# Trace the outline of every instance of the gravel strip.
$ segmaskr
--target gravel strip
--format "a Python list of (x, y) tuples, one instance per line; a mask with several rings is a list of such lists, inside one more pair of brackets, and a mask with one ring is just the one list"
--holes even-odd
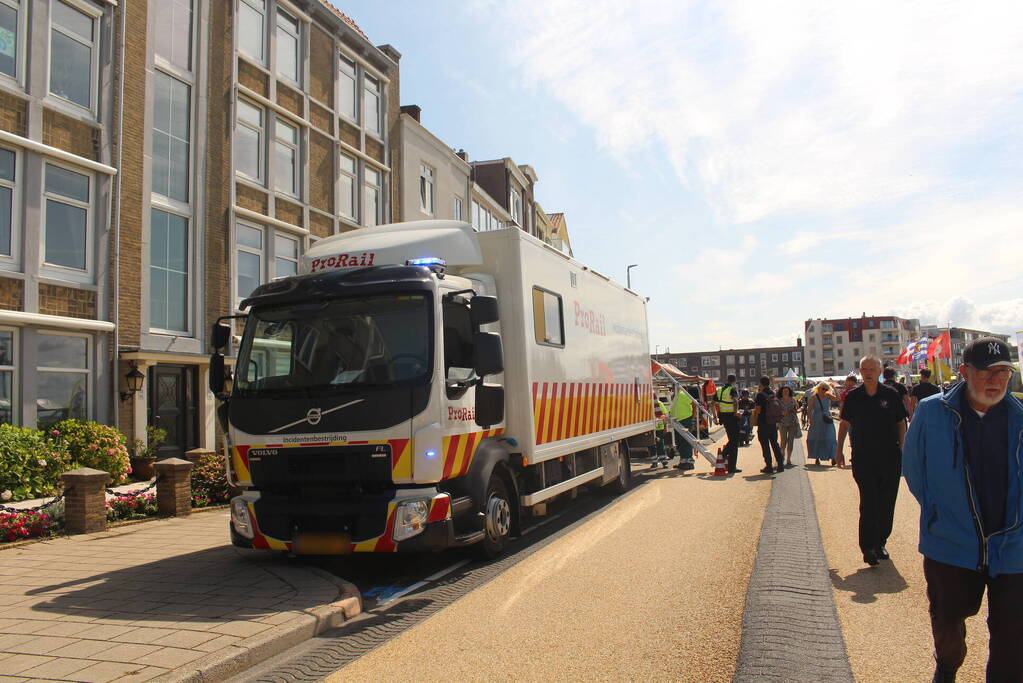
[(776, 475), (761, 531), (754, 570), (749, 582), (744, 614), (739, 658), (734, 681), (743, 683), (756, 681), (819, 682), (851, 683), (853, 679), (835, 605), (811, 487), (805, 470), (802, 446), (799, 442), (792, 455), (797, 467)]

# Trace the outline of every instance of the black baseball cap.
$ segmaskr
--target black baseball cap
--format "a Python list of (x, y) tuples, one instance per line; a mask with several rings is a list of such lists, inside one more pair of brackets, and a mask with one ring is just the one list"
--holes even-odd
[(980, 337), (968, 343), (963, 352), (963, 362), (979, 369), (985, 369), (996, 366), (1004, 366), (1013, 367), (1011, 360), (1008, 343), (995, 337)]

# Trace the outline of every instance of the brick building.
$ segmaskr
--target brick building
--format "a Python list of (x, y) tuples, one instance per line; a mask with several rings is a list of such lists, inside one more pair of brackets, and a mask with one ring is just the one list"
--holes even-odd
[(1003, 341), (1008, 345), (1011, 357), (1014, 361), (1018, 361), (1018, 350), (1014, 341), (1010, 339), (1010, 335), (959, 327), (940, 327), (936, 325), (923, 325), (920, 332), (933, 339), (948, 331), (951, 344), (951, 357), (949, 365), (954, 371), (962, 364), (962, 353), (966, 344), (975, 339), (982, 337), (994, 337)]
[(723, 381), (729, 374), (735, 374), (739, 387), (751, 387), (757, 384), (760, 377), (766, 375), (774, 378), (784, 376), (791, 368), (798, 376), (805, 376), (804, 367), (804, 349), (801, 339), (797, 338), (795, 346), (758, 347), (739, 349), (723, 349), (680, 353), (668, 352), (651, 356), (657, 361), (670, 363), (686, 373), (711, 378), (717, 381)]
[(0, 22), (5, 38), (0, 55), (0, 422), (45, 426), (66, 417), (110, 419), (114, 406), (114, 378), (110, 360), (117, 335), (112, 318), (108, 255), (115, 237), (111, 229), (118, 172), (116, 158), (116, 48), (123, 34), (116, 4), (102, 0), (24, 0), (1, 5)]
[(857, 371), (860, 357), (870, 354), (877, 355), (887, 365), (895, 361), (908, 341), (920, 338), (920, 325), (918, 319), (905, 319), (894, 316), (868, 316), (864, 313), (860, 318), (830, 319), (817, 318), (805, 321), (806, 363), (808, 376), (841, 376)]

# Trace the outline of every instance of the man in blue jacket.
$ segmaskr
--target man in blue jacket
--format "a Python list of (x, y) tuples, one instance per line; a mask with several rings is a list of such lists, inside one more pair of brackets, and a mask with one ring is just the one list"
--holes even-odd
[(958, 375), (965, 380), (944, 394), (934, 395), (920, 402), (905, 442), (904, 475), (921, 508), (919, 549), (924, 560), (936, 661), (935, 681), (953, 681), (966, 655), (965, 619), (977, 613), (986, 587), (988, 598), (989, 654), (987, 682), (1023, 682), (1023, 498), (1021, 492), (1023, 445), (1023, 403), (1006, 392), (1013, 370), (1007, 343), (999, 339), (987, 336), (968, 343)]

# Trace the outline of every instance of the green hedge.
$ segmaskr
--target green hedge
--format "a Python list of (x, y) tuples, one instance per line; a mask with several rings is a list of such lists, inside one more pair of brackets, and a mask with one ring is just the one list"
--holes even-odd
[(56, 493), (60, 484), (60, 474), (69, 470), (71, 462), (66, 449), (61, 443), (46, 439), (41, 431), (0, 423), (0, 503), (48, 496)]

